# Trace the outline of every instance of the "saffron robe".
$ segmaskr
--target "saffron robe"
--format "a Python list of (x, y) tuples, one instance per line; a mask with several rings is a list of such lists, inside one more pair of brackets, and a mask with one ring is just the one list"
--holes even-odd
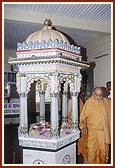
[(86, 139), (87, 147), (86, 154), (87, 158), (86, 158), (89, 164), (103, 164), (107, 163), (108, 159), (108, 153), (109, 145), (111, 142), (111, 100), (103, 97), (103, 99), (99, 102), (94, 99), (94, 96), (91, 96), (85, 103), (82, 109), (80, 117), (80, 127), (82, 130), (83, 126), (83, 122), (86, 118), (88, 130), (88, 134)]

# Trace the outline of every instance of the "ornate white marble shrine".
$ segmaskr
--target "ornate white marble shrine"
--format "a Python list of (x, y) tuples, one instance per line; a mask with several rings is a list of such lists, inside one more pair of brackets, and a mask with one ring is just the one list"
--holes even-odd
[[(85, 69), (89, 67), (89, 62), (82, 61), (82, 57), (80, 54), (80, 47), (75, 46), (70, 44), (67, 38), (63, 34), (58, 31), (52, 29), (51, 21), (49, 26), (49, 24), (49, 20), (46, 19), (44, 23), (44, 27), (39, 31), (33, 33), (22, 43), (17, 43), (17, 47), (16, 58), (11, 58), (8, 60), (9, 64), (13, 67), (13, 71), (17, 71), (16, 81), (17, 91), (20, 96), (20, 113), (19, 136), (19, 145), (23, 146), (23, 163), (34, 164), (48, 164), (59, 163), (65, 164), (64, 158), (68, 154), (70, 161), (69, 159), (68, 164), (75, 163), (75, 157), (72, 161), (73, 151), (75, 155), (75, 149), (74, 149), (69, 156), (68, 149), (69, 151), (70, 145), (75, 145), (76, 140), (79, 138), (78, 119), (78, 106), (77, 102), (79, 92), (80, 92), (81, 79), (80, 68)], [(31, 84), (35, 81), (39, 89), (40, 97), (40, 122), (31, 124), (31, 126), (28, 126), (28, 120), (27, 109), (28, 111), (27, 103), (28, 93), (31, 88)], [(51, 116), (50, 123), (45, 123), (45, 93), (49, 93), (51, 100)], [(72, 99), (72, 125), (67, 125), (67, 100), (68, 86), (69, 86)], [(52, 155), (55, 155), (54, 158), (57, 157), (56, 153), (62, 152), (63, 154), (59, 155), (59, 157), (63, 157), (62, 159), (53, 159), (56, 161), (51, 161), (51, 156), (44, 161), (42, 157), (40, 160), (41, 155), (37, 158), (32, 153), (37, 152), (39, 153), (44, 150), (44, 154), (50, 151)], [(64, 85), (62, 97), (62, 123), (63, 127), (59, 128), (59, 119), (58, 114), (59, 108), (58, 103), (59, 99), (59, 95), (61, 88), (61, 83), (65, 84)], [(31, 149), (32, 158), (27, 158), (27, 154)], [(63, 152), (63, 147), (67, 153)]]

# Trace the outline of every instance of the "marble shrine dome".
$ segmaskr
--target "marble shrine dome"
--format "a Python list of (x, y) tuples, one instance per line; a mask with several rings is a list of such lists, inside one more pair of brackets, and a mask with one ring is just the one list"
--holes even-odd
[(53, 30), (52, 27), (52, 23), (49, 18), (49, 20), (46, 19), (44, 22), (44, 27), (39, 31), (37, 31), (28, 36), (26, 40), (24, 41), (27, 43), (31, 42), (34, 43), (36, 41), (40, 42), (39, 43), (43, 41), (49, 42), (47, 41), (50, 39), (53, 41), (57, 39), (59, 40), (57, 41), (62, 41), (68, 43), (66, 44), (70, 44), (68, 40), (63, 34), (56, 30)]
[[(20, 56), (19, 52), (33, 51), (35, 51), (40, 52), (44, 50), (44, 51), (48, 50), (48, 51), (53, 49), (60, 51), (58, 50), (62, 50), (66, 52), (70, 52), (76, 55), (80, 55), (80, 49), (82, 49), (78, 46), (71, 45), (68, 39), (62, 33), (58, 31), (53, 29), (52, 27), (52, 23), (50, 19), (48, 21), (47, 18), (44, 22), (44, 25), (42, 29), (38, 31), (34, 32), (27, 37), (26, 40), (21, 43), (18, 42), (17, 45), (17, 56), (18, 58), (25, 57), (31, 57), (31, 54), (27, 55), (29, 54), (24, 55), (26, 54)], [(39, 56), (39, 54), (35, 55), (38, 56)]]

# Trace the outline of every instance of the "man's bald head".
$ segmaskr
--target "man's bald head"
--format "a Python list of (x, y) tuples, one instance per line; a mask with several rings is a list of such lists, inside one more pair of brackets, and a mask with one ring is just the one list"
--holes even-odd
[(93, 95), (96, 101), (101, 101), (103, 98), (103, 91), (101, 87), (97, 87), (93, 89)]

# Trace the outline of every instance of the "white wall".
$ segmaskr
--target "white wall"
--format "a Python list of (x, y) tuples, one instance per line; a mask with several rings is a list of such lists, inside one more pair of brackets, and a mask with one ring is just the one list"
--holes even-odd
[[(105, 86), (105, 84), (108, 80), (112, 80), (112, 61), (111, 63), (112, 59), (112, 55), (111, 50), (112, 52), (111, 47), (112, 49), (111, 42), (111, 36), (109, 35), (105, 36), (100, 36), (97, 38), (91, 41), (85, 46), (87, 48), (87, 52), (88, 60), (92, 62), (95, 62), (96, 64), (96, 66), (94, 70), (94, 87), (99, 86)], [(101, 56), (105, 54), (109, 54), (106, 56), (105, 56), (95, 59), (95, 57)]]

